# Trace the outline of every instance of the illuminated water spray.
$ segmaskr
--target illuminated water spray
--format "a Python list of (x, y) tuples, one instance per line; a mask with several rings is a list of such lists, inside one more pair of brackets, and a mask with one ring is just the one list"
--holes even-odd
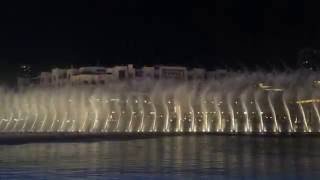
[(157, 121), (157, 110), (155, 104), (154, 105), (152, 98), (150, 104), (151, 102), (151, 105), (152, 111), (149, 113), (153, 115), (152, 124), (150, 131), (151, 132), (156, 132), (157, 130), (157, 123), (156, 125)]
[(92, 96), (90, 100), (89, 100), (93, 114), (94, 115), (93, 120), (93, 124), (90, 130), (90, 132), (92, 132), (96, 131), (98, 127), (99, 117), (99, 112), (97, 103), (101, 100), (100, 99), (93, 97)]
[(237, 130), (235, 119), (234, 111), (232, 106), (233, 98), (232, 100), (232, 95), (233, 94), (229, 93), (227, 95), (227, 103), (229, 114), (231, 121), (231, 132), (236, 132)]
[(203, 113), (203, 118), (202, 131), (205, 132), (210, 132), (210, 126), (208, 120), (208, 116), (207, 99), (207, 94), (210, 88), (210, 86), (206, 86), (202, 93), (201, 92), (200, 99), (201, 110)]
[[(312, 105), (316, 113), (317, 119), (320, 127), (320, 125), (320, 116), (318, 108), (315, 102), (313, 102)], [(320, 128), (319, 129), (318, 131), (320, 131)]]
[(289, 123), (290, 128), (289, 126), (289, 132), (295, 132), (295, 129), (294, 129), (291, 117), (289, 108), (288, 107), (287, 103), (285, 99), (285, 95), (283, 93), (282, 98), (282, 100), (285, 110)]
[[(0, 133), (68, 133), (72, 132), (83, 133), (178, 133), (205, 133), (209, 132), (220, 133), (272, 134), (287, 133), (320, 133), (320, 115), (318, 106), (320, 102), (318, 85), (310, 85), (318, 76), (318, 72), (297, 72), (276, 72), (270, 73), (258, 72), (211, 72), (212, 77), (205, 80), (194, 79), (190, 80), (158, 80), (150, 81), (144, 79), (119, 81), (115, 80), (105, 85), (80, 85), (49, 87), (35, 86), (17, 90), (8, 89), (0, 87)], [(170, 74), (174, 77), (178, 74)]]
[(273, 103), (272, 104), (271, 95), (269, 92), (267, 98), (268, 98), (268, 102), (271, 112), (274, 123), (273, 130), (275, 132), (279, 132), (281, 131), (278, 125), (277, 117), (276, 114)]
[(311, 130), (309, 128), (306, 117), (304, 109), (302, 105), (300, 104), (298, 105), (301, 113), (304, 125), (304, 132), (310, 132)]
[(138, 104), (138, 105), (141, 117), (141, 121), (139, 127), (138, 132), (144, 132), (145, 122), (144, 117), (145, 119), (145, 114), (143, 104), (143, 99), (140, 95), (138, 98), (139, 103)]
[(257, 92), (254, 94), (254, 98), (256, 109), (258, 113), (259, 121), (260, 121), (259, 132), (265, 132), (266, 130), (265, 125), (264, 127), (263, 116), (263, 112), (261, 111), (261, 107), (260, 107), (258, 99), (259, 99), (260, 94), (261, 93)]
[(164, 94), (163, 92), (162, 99), (162, 103), (164, 111), (164, 115), (165, 123), (163, 131), (165, 132), (169, 132), (169, 109), (167, 103), (171, 102), (169, 101), (167, 101), (167, 96), (166, 91)]
[[(109, 97), (108, 95), (104, 95), (103, 98), (103, 104), (104, 108), (103, 108), (105, 112), (103, 129), (101, 130), (104, 132), (108, 132), (109, 126), (109, 122), (111, 113), (110, 110)], [(130, 115), (130, 122), (132, 121), (132, 117)], [(130, 109), (131, 115), (132, 113), (132, 109)], [(131, 133), (132, 129), (131, 128), (131, 132), (130, 129), (128, 129)], [(130, 104), (129, 107), (132, 107)], [(128, 100), (127, 103), (128, 105)]]
[(195, 119), (195, 114), (192, 102), (193, 102), (194, 91), (193, 90), (190, 94), (189, 98), (188, 99), (188, 104), (190, 112), (191, 120), (191, 125), (189, 129), (190, 132), (196, 132), (196, 126), (195, 122), (196, 124)]
[(180, 103), (180, 98), (183, 88), (181, 87), (182, 88), (178, 88), (175, 90), (174, 97), (174, 111), (176, 115), (176, 127), (175, 131), (178, 132), (182, 132), (182, 115)]
[(251, 124), (249, 116), (249, 113), (246, 102), (247, 100), (247, 91), (246, 91), (240, 95), (240, 99), (242, 110), (243, 108), (243, 113), (245, 117), (245, 124), (244, 131), (247, 132), (251, 132), (252, 130)]
[(223, 132), (224, 130), (224, 128), (222, 120), (222, 116), (220, 106), (220, 95), (216, 94), (215, 96), (214, 94), (214, 105), (217, 118), (218, 119), (216, 127), (217, 127), (216, 131), (219, 132)]

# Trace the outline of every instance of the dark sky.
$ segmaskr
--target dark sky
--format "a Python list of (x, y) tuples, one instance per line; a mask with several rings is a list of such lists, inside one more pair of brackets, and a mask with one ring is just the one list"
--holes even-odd
[(7, 2), (1, 2), (0, 20), (0, 47), (1, 73), (14, 70), (19, 64), (25, 63), (30, 64), (37, 70), (42, 69), (48, 69), (55, 66), (84, 65), (96, 65), (98, 61), (102, 65), (124, 64), (131, 63), (140, 65), (147, 64), (178, 64), (192, 66), (200, 66), (209, 68), (226, 67), (248, 67), (282, 65), (293, 66), (296, 60), (298, 50), (305, 47), (320, 48), (319, 7), (306, 1), (281, 0), (267, 1), (249, 0), (191, 1), (187, 0), (181, 1), (130, 0), (126, 1), (118, 0), (85, 1), (81, 0), (71, 1), (19, 1), (11, 0)]

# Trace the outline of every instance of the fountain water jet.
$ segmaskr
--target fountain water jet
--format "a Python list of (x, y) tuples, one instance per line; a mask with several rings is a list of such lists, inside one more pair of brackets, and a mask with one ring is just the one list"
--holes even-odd
[(247, 96), (247, 91), (244, 91), (240, 96), (241, 108), (242, 106), (244, 117), (245, 115), (245, 126), (244, 131), (247, 132), (252, 131), (251, 124), (249, 116), (249, 112), (246, 104)]
[(201, 110), (204, 114), (203, 118), (202, 131), (205, 132), (210, 132), (210, 126), (208, 120), (208, 115), (207, 100), (206, 101), (207, 97), (207, 94), (210, 89), (210, 85), (209, 85), (205, 87), (200, 96), (200, 100)]
[(258, 113), (260, 124), (259, 128), (259, 132), (265, 132), (266, 130), (266, 128), (265, 128), (262, 115), (263, 113), (261, 110), (261, 108), (259, 104), (259, 101), (258, 100), (260, 96), (260, 92), (256, 92), (254, 95), (254, 98), (256, 109)]
[(144, 118), (145, 114), (143, 104), (142, 105), (143, 101), (143, 100), (141, 96), (139, 96), (138, 100), (139, 98), (139, 101), (138, 106), (140, 111), (141, 117), (141, 121), (139, 127), (138, 132), (143, 132), (144, 130), (144, 126), (145, 126), (144, 122)]
[(293, 124), (291, 118), (290, 112), (286, 101), (285, 94), (282, 95), (282, 100), (285, 110), (289, 123), (290, 128), (289, 126), (289, 132), (295, 132), (295, 130), (293, 126)]
[(220, 99), (220, 95), (216, 94), (215, 96), (214, 94), (214, 103), (215, 111), (217, 115), (218, 120), (217, 123), (217, 127), (216, 131), (218, 132), (222, 132), (224, 131), (224, 127), (222, 123), (222, 119), (221, 110), (219, 106)]
[[(317, 107), (316, 103), (313, 102), (312, 105), (316, 113), (316, 116), (318, 120), (319, 126), (320, 126), (320, 116), (319, 111)], [(318, 130), (320, 133), (320, 127), (319, 130)]]
[(271, 99), (271, 93), (268, 93), (267, 98), (268, 98), (268, 102), (271, 112), (274, 123), (273, 130), (275, 132), (279, 132), (281, 131), (277, 121), (277, 117), (275, 111), (274, 106)]
[[(309, 74), (297, 72), (276, 73), (242, 72), (228, 72), (221, 77), (217, 75), (214, 79), (185, 81), (175, 80), (161, 80), (154, 81), (142, 80), (138, 82), (134, 81), (114, 81), (109, 85), (100, 85), (45, 87), (36, 86), (10, 91), (0, 87), (0, 132), (5, 133), (27, 132), (38, 133), (67, 133), (71, 132), (98, 133), (149, 132), (162, 131), (168, 133), (197, 132), (246, 133), (246, 134), (259, 132), (276, 134), (283, 133), (304, 133), (319, 129), (320, 125), (320, 117), (318, 107), (320, 100), (316, 85), (310, 86), (310, 81), (318, 78), (317, 74), (312, 72)], [(305, 80), (301, 79), (304, 74)]]
[(229, 114), (231, 121), (231, 126), (230, 131), (232, 132), (236, 132), (237, 130), (235, 119), (234, 112), (232, 105), (233, 100), (232, 95), (232, 93), (228, 93), (227, 96), (227, 103)]
[(298, 105), (301, 113), (304, 125), (304, 132), (312, 132), (310, 130), (307, 122), (305, 113), (303, 108), (301, 104)]
[(163, 108), (165, 112), (165, 123), (163, 131), (165, 132), (169, 132), (169, 117), (170, 119), (169, 114), (169, 109), (167, 103), (168, 103), (167, 100), (167, 96), (166, 92), (164, 92), (162, 98), (162, 102)]

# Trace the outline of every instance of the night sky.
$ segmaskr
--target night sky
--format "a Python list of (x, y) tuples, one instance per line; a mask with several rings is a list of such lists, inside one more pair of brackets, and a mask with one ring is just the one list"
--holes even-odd
[(140, 66), (158, 64), (181, 65), (211, 68), (249, 68), (294, 67), (297, 60), (297, 52), (301, 49), (307, 47), (320, 49), (320, 42), (319, 11), (317, 5), (304, 1), (282, 0), (266, 1), (250, 0), (242, 1), (238, 0), (202, 1), (165, 1), (143, 0), (139, 1), (131, 0), (127, 1), (117, 0), (85, 1), (81, 0), (73, 1), (13, 1), (1, 2), (0, 20), (0, 53), (1, 79), (10, 79), (20, 64), (30, 64), (35, 71), (48, 70), (53, 67), (64, 67), (99, 64), (106, 66), (131, 63)]

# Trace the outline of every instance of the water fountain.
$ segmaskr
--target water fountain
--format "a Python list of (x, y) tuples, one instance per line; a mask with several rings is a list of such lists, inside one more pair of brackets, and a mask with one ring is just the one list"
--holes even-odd
[(214, 133), (237, 134), (270, 134), (319, 133), (320, 124), (318, 87), (314, 86), (313, 81), (318, 79), (319, 75), (315, 72), (306, 74), (299, 71), (293, 72), (273, 73), (253, 72), (231, 72), (224, 77), (212, 79), (187, 81), (163, 80), (140, 82), (144, 86), (139, 86), (131, 81), (111, 82), (105, 85), (98, 85), (51, 87), (31, 87), (20, 90), (12, 90), (4, 87), (0, 88), (0, 133), (17, 133), (21, 134), (28, 133), (101, 133), (105, 134), (112, 133), (134, 133), (138, 134), (151, 133)]

